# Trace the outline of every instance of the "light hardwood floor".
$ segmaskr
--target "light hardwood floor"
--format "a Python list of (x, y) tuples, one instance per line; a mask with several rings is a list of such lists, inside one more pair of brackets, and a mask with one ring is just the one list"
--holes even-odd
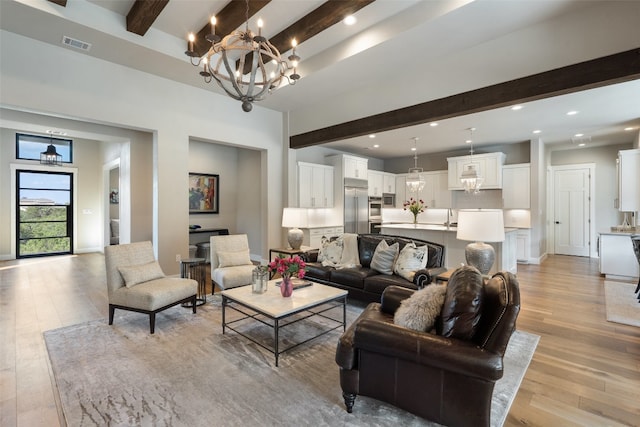
[[(541, 265), (518, 265), (522, 299), (522, 310), (518, 319), (518, 328), (542, 336), (539, 345), (506, 421), (506, 426), (593, 426), (640, 425), (640, 328), (606, 322), (605, 317), (603, 279), (598, 273), (598, 260), (573, 257), (551, 256)], [(47, 353), (42, 336), (46, 330), (107, 317), (107, 306), (103, 256), (98, 253), (76, 256), (0, 262), (0, 426), (57, 426), (61, 424), (58, 412)]]

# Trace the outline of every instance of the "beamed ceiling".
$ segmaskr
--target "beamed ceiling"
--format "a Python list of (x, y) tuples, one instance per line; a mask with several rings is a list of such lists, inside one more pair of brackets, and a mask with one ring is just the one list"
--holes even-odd
[[(531, 129), (544, 127), (540, 139), (558, 149), (573, 148), (572, 135), (585, 130), (594, 145), (623, 144), (634, 138), (621, 129), (640, 125), (640, 89), (640, 2), (563, 0), (509, 2), (502, 0), (250, 0), (248, 13), (252, 29), (258, 17), (266, 17), (264, 33), (283, 55), (290, 49), (291, 39), (296, 38), (302, 60), (299, 70), (302, 78), (295, 87), (283, 86), (257, 105), (290, 113), (290, 147), (301, 148), (318, 144), (371, 157), (387, 158), (410, 156), (410, 137), (420, 137), (419, 153), (463, 149), (469, 126), (477, 128), (474, 145), (518, 143), (532, 138)], [(245, 25), (245, 1), (209, 0), (34, 0), (32, 4), (18, 0), (2, 0), (2, 29), (58, 45), (61, 33), (93, 44), (94, 50), (87, 54), (222, 94), (216, 86), (203, 84), (183, 54), (188, 32), (196, 34), (195, 50), (202, 55), (210, 47), (203, 37), (210, 32), (210, 15), (217, 17), (216, 34), (223, 36)], [(122, 30), (134, 36), (121, 35), (119, 29), (98, 28), (96, 16), (103, 14), (122, 17)], [(574, 108), (582, 109), (581, 116), (568, 126), (558, 112)], [(154, 43), (160, 33), (175, 38), (177, 47)], [(517, 117), (504, 112), (515, 103), (525, 105)], [(351, 13), (359, 22), (351, 29), (340, 22)], [(375, 149), (368, 135), (377, 134)], [(47, 9), (38, 2), (56, 5)], [(84, 17), (74, 16), (82, 8)], [(428, 125), (438, 120), (437, 129)]]

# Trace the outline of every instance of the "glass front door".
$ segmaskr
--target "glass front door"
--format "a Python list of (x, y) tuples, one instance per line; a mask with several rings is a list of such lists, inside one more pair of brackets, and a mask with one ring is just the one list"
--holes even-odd
[(73, 189), (73, 173), (59, 172), (47, 172), (23, 170), (16, 170), (16, 185), (16, 210), (16, 254), (18, 258), (52, 255), (69, 254), (73, 253), (73, 205), (72, 201)]

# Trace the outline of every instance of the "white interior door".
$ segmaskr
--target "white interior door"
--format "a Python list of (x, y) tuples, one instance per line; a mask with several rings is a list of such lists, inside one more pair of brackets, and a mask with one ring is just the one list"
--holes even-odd
[(554, 212), (555, 242), (554, 253), (563, 255), (590, 256), (590, 168), (574, 168), (554, 170)]

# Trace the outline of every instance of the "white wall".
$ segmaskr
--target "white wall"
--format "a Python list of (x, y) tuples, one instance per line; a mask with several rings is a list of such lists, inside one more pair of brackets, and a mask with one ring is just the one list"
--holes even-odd
[[(283, 141), (282, 114), (256, 106), (251, 113), (244, 113), (237, 102), (227, 97), (110, 63), (62, 47), (58, 48), (2, 30), (0, 37), (0, 89), (2, 106), (14, 109), (24, 109), (43, 115), (52, 115), (148, 132), (152, 136), (153, 150), (151, 156), (153, 166), (151, 190), (154, 206), (139, 221), (152, 224), (154, 242), (160, 263), (166, 273), (176, 273), (178, 269), (175, 259), (175, 253), (188, 254), (188, 232), (189, 216), (187, 207), (189, 156), (189, 138), (223, 141), (234, 146), (258, 148), (267, 152), (265, 174), (263, 178), (265, 207), (262, 212), (267, 238), (260, 244), (262, 253), (270, 246), (280, 245), (280, 219), (282, 204), (283, 156)], [(134, 143), (131, 148), (132, 168), (138, 155), (138, 148)], [(141, 194), (131, 193), (132, 209)], [(191, 66), (185, 62), (185, 72), (192, 72)], [(132, 217), (132, 241), (136, 225)], [(131, 179), (137, 178), (133, 168)]]

